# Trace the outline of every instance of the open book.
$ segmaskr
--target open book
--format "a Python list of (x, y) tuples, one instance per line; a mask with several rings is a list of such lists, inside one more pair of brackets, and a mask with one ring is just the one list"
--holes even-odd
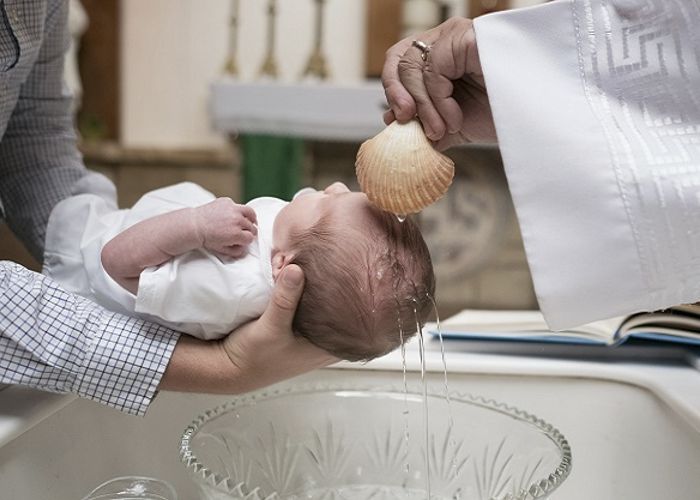
[[(439, 324), (443, 337), (476, 340), (489, 340), (544, 342), (597, 345), (619, 345), (630, 339), (640, 339), (646, 341), (658, 341), (700, 346), (700, 305), (683, 305), (656, 312), (635, 314), (625, 318), (617, 318), (591, 323), (574, 329), (558, 332), (549, 330), (540, 311), (464, 310)], [(438, 334), (436, 322), (426, 325), (428, 332), (434, 335)]]

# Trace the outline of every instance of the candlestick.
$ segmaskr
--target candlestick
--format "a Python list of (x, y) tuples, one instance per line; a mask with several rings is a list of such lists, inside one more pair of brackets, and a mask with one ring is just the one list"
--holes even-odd
[(233, 76), (238, 76), (237, 53), (238, 16), (239, 8), (239, 0), (231, 0), (230, 5), (229, 37), (228, 52), (227, 59), (224, 66), (224, 73)]
[(324, 17), (323, 14), (325, 0), (315, 0), (316, 5), (315, 28), (315, 34), (314, 47), (309, 59), (303, 77), (315, 77), (324, 80), (329, 76), (326, 60), (322, 50)]
[(276, 0), (268, 0), (267, 17), (267, 42), (266, 55), (262, 66), (259, 73), (261, 77), (267, 77), (276, 78), (278, 74), (277, 64), (274, 53), (275, 43)]

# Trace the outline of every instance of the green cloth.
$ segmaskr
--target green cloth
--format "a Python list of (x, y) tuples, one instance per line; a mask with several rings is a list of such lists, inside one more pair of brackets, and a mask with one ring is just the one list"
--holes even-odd
[(300, 189), (304, 151), (304, 142), (300, 139), (264, 135), (250, 134), (239, 137), (242, 148), (243, 180), (243, 194), (245, 202), (260, 196), (272, 196), (288, 200)]

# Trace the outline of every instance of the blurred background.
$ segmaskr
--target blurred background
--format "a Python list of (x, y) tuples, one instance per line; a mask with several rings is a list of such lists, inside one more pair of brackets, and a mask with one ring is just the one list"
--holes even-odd
[[(74, 41), (66, 63), (66, 82), (76, 93), (75, 120), (86, 165), (111, 177), (118, 189), (120, 206), (130, 206), (147, 190), (187, 180), (195, 182), (216, 194), (244, 202), (261, 194), (289, 198), (298, 188), (308, 185), (321, 188), (339, 179), (355, 189), (354, 160), (359, 144), (382, 129), (381, 117), (385, 102), (379, 78), (386, 49), (398, 40), (431, 27), (454, 15), (474, 17), (491, 11), (532, 6), (542, 0), (205, 0), (70, 0), (70, 26)], [(494, 145), (456, 148), (448, 153), (456, 162), (456, 179), (447, 196), (420, 214), (419, 220), (434, 261), (438, 281), (437, 296), (441, 317), (465, 308), (529, 309), (537, 307), (530, 277), (498, 150)], [(0, 230), (0, 256), (40, 269), (4, 226)]]

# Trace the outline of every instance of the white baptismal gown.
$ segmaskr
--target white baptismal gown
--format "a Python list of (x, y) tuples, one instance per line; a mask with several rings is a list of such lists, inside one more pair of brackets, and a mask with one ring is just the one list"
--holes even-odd
[(256, 211), (258, 235), (248, 248), (245, 256), (235, 259), (218, 256), (204, 249), (194, 250), (142, 271), (136, 296), (124, 289), (107, 274), (101, 264), (101, 252), (104, 245), (120, 232), (142, 220), (173, 210), (203, 205), (215, 199), (214, 195), (195, 184), (186, 182), (148, 192), (129, 209), (118, 209), (114, 192), (100, 175), (95, 174), (83, 180), (85, 192), (62, 201), (52, 211), (47, 232), (43, 272), (60, 282), (65, 289), (92, 299), (114, 311), (139, 316), (203, 339), (215, 339), (226, 335), (240, 325), (258, 317), (263, 313), (271, 295), (273, 284), (271, 261), (273, 224), (277, 214), (288, 202), (272, 197), (255, 198), (246, 204)]

